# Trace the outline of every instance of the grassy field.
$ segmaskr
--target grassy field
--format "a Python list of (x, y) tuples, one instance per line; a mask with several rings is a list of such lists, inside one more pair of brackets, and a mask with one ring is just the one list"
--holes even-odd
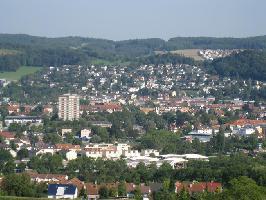
[(41, 198), (27, 197), (19, 197), (5, 196), (0, 196), (0, 200), (50, 200), (47, 198)]
[(204, 60), (203, 58), (198, 55), (198, 53), (199, 49), (183, 49), (185, 50), (181, 50), (171, 51), (171, 53), (175, 54), (179, 54), (184, 56), (186, 57), (190, 57), (198, 61), (200, 61)]
[[(183, 56), (192, 58), (196, 60), (197, 61), (203, 61), (204, 59), (198, 55), (198, 53), (199, 49), (183, 49), (185, 50), (180, 50), (170, 51), (170, 53), (174, 54), (178, 54)], [(169, 52), (159, 51), (155, 51), (156, 54), (164, 54)]]
[(20, 52), (16, 50), (4, 49), (0, 49), (0, 56), (5, 55), (12, 55), (20, 53)]
[(32, 74), (40, 70), (42, 68), (40, 67), (23, 66), (21, 67), (16, 71), (14, 72), (0, 72), (0, 79), (6, 79), (12, 81), (21, 79), (21, 77), (29, 74)]

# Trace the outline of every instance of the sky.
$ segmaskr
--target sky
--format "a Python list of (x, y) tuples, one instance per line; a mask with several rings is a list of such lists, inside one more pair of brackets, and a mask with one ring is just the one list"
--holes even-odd
[(78, 36), (119, 40), (142, 38), (159, 38), (166, 39), (179, 36), (202, 36), (225, 37), (244, 37), (262, 35), (266, 35), (266, 0), (0, 0), (0, 33), (20, 33), (41, 36), (53, 37), (70, 36)]

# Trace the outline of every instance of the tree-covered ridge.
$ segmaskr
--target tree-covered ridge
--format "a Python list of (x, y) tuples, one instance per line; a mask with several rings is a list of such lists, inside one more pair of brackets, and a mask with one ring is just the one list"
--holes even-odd
[(108, 40), (104, 39), (100, 39), (80, 37), (66, 37), (52, 38), (33, 36), (22, 34), (0, 34), (0, 42), (1, 46), (4, 45), (34, 46), (51, 47), (51, 46), (62, 47), (82, 47), (87, 45), (96, 48), (103, 48), (117, 49), (122, 51), (125, 47), (129, 46), (136, 49), (141, 48), (139, 49), (162, 50), (185, 49), (199, 48), (202, 49), (266, 49), (266, 36), (262, 36), (242, 38), (229, 38), (201, 37), (178, 37), (172, 38), (167, 41), (158, 38), (140, 39), (136, 39), (117, 41)]
[(19, 34), (0, 34), (0, 50), (17, 52), (13, 54), (0, 54), (0, 71), (15, 71), (18, 67), (23, 65), (36, 66), (50, 66), (48, 65), (58, 66), (66, 64), (94, 64), (95, 62), (117, 64), (126, 63), (130, 63), (137, 58), (142, 58), (147, 56), (154, 55), (154, 51), (167, 51), (181, 49), (235, 49), (266, 49), (266, 36), (243, 38), (219, 38), (201, 37), (187, 38), (183, 37), (173, 38), (167, 41), (158, 38), (126, 40), (122, 41), (116, 41), (100, 39), (77, 37), (69, 37), (53, 38), (41, 37)]
[(266, 52), (261, 50), (247, 50), (240, 53), (231, 55), (231, 56), (223, 58), (215, 59), (212, 63), (208, 63), (207, 65), (211, 73), (216, 73), (222, 76), (238, 77), (246, 79), (262, 80), (260, 81), (266, 80)]
[(172, 50), (177, 49), (265, 49), (266, 47), (266, 36), (256, 36), (258, 37), (237, 38), (226, 38), (204, 37), (180, 37), (172, 38), (168, 40), (167, 45), (168, 49)]

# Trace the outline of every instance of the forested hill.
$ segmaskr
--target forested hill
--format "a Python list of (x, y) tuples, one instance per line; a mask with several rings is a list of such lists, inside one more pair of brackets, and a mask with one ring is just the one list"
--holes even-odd
[(237, 38), (225, 38), (203, 37), (178, 37), (168, 40), (167, 44), (167, 48), (171, 50), (180, 49), (266, 49), (266, 36), (256, 36), (258, 37)]
[(132, 53), (132, 49), (140, 52), (136, 54), (147, 51), (146, 52), (157, 50), (166, 50), (189, 49), (266, 49), (266, 35), (262, 36), (242, 38), (226, 38), (204, 37), (178, 37), (172, 38), (167, 41), (158, 38), (142, 39), (136, 39), (119, 41), (115, 41), (103, 39), (88, 38), (82, 37), (66, 37), (52, 38), (33, 36), (22, 34), (0, 34), (0, 46), (10, 46), (14, 47), (23, 46), (32, 46), (46, 48), (52, 48), (50, 47), (59, 48), (67, 48), (71, 47), (73, 48), (92, 47), (97, 49), (101, 48), (107, 50), (120, 52), (124, 51)]
[(215, 59), (212, 63), (207, 63), (206, 66), (208, 69), (210, 73), (218, 74), (222, 76), (238, 77), (246, 79), (249, 79), (265, 81), (266, 79), (266, 51), (258, 50), (248, 50), (235, 54), (224, 58)]
[(21, 34), (0, 34), (0, 71), (14, 71), (20, 66), (24, 65), (33, 66), (59, 66), (65, 64), (92, 64), (96, 63), (117, 64), (121, 64), (135, 62), (138, 57), (138, 61), (145, 60), (140, 58), (153, 55), (155, 51), (167, 51), (181, 49), (191, 49), (189, 48), (203, 49), (207, 48), (214, 49), (266, 49), (266, 36), (253, 37), (247, 38), (221, 38), (199, 37), (181, 37), (173, 38), (167, 41), (157, 38), (116, 41), (101, 39), (78, 37), (72, 37), (50, 38), (33, 36)]

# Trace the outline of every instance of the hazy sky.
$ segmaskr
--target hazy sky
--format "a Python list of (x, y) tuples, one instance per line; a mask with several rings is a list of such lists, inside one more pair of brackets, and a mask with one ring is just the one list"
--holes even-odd
[(118, 40), (127, 39), (157, 37), (165, 39), (177, 36), (216, 36), (220, 37), (225, 36), (242, 37), (258, 35), (266, 35), (266, 0), (0, 0), (0, 33), (24, 33), (33, 35), (54, 37), (63, 36), (83, 36)]

